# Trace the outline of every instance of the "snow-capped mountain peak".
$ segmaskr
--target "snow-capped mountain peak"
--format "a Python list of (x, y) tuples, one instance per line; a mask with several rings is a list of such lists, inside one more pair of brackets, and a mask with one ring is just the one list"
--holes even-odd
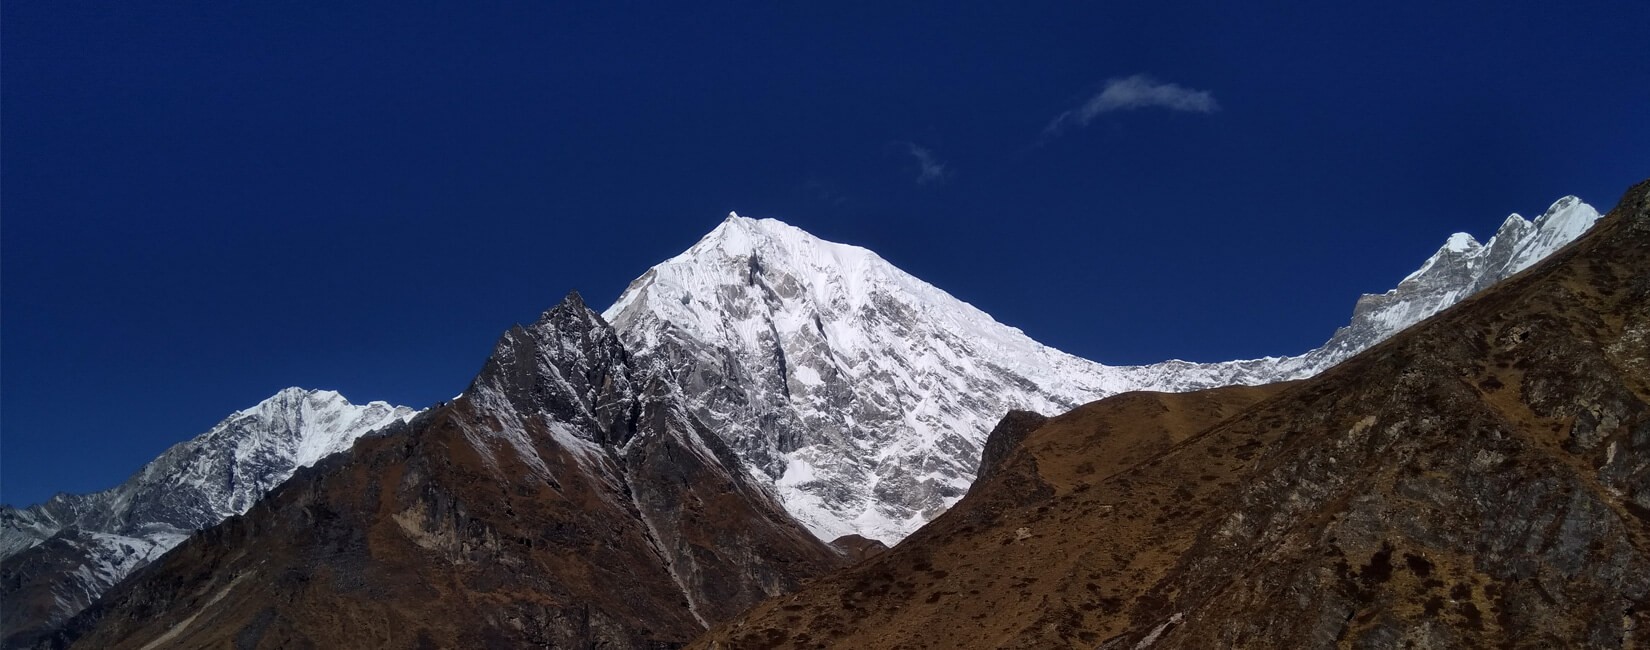
[(904, 272), (866, 248), (825, 241), (782, 221), (730, 216), (687, 251), (654, 267), (632, 284), (605, 314), (635, 352), (658, 356), (673, 371), (699, 417), (713, 426), (760, 477), (774, 486), (791, 511), (824, 540), (853, 532), (890, 540), (900, 538), (966, 491), (986, 428), (1010, 407), (1057, 411), (1076, 405), (1078, 397), (1113, 391), (1124, 383), (1100, 365), (1045, 347), (972, 306)]
[[(284, 389), (251, 407), (234, 412), (205, 433), (171, 447), (117, 487), (86, 495), (58, 494), (46, 502), (24, 508), (0, 507), (0, 554), (7, 576), (19, 571), (33, 576), (30, 581), (0, 580), (0, 602), (25, 602), (29, 598), (9, 590), (53, 584), (40, 578), (50, 571), (57, 582), (73, 585), (53, 592), (52, 624), (83, 609), (103, 591), (149, 561), (176, 546), (194, 532), (244, 512), (301, 467), (310, 466), (329, 455), (348, 449), (358, 437), (415, 416), (415, 410), (378, 401), (356, 405), (334, 391), (293, 388)], [(8, 624), (22, 620), (8, 615)]]
[[(255, 438), (243, 436), (236, 438), (236, 444), (250, 456), (257, 443), (267, 443), (288, 452), (296, 467), (310, 466), (329, 455), (345, 450), (364, 432), (379, 428), (394, 421), (410, 419), (416, 411), (378, 401), (355, 406), (336, 391), (289, 387), (253, 406), (234, 413), (226, 422), (244, 422), (249, 425), (241, 430), (259, 433)], [(220, 437), (235, 437), (221, 424), (217, 430)]]
[[(1494, 235), (1485, 244), (1480, 244), (1468, 233), (1457, 233), (1416, 271), (1407, 276), (1395, 292), (1403, 289), (1404, 284), (1416, 283), (1446, 286), (1470, 295), (1505, 277), (1527, 268), (1585, 232), (1600, 216), (1596, 210), (1573, 196), (1567, 196), (1557, 201), (1541, 216), (1532, 222), (1515, 213), (1508, 216)], [(1429, 280), (1425, 279), (1437, 269), (1444, 270), (1439, 276)], [(1465, 275), (1473, 275), (1475, 279), (1466, 282)]]
[(1533, 263), (1582, 233), (1598, 218), (1596, 210), (1568, 196), (1533, 223), (1513, 215), (1487, 243), (1458, 232), (1392, 291), (1359, 299), (1352, 321), (1320, 348), (1300, 355), (1218, 363), (1172, 361), (1144, 366), (1108, 367), (1049, 348), (858, 246), (829, 242), (775, 219), (750, 219), (733, 213), (688, 250), (659, 264), (637, 279), (604, 314), (632, 351), (655, 356), (673, 373), (696, 415), (723, 436), (757, 477), (773, 486), (790, 512), (825, 540), (849, 533), (895, 542), (952, 504), (972, 482), (981, 444), (992, 425), (1011, 408), (1055, 414), (1088, 401), (1129, 390), (1183, 391), (1237, 383), (1256, 384), (1311, 376)]
[(1468, 252), (1482, 247), (1477, 240), (1468, 233), (1463, 232), (1459, 232), (1451, 235), (1448, 239), (1443, 249), (1451, 252), (1460, 253)]
[(1595, 209), (1574, 196), (1566, 196), (1553, 203), (1533, 224), (1534, 234), (1518, 242), (1514, 256), (1517, 260), (1514, 272), (1520, 271), (1572, 241), (1588, 230), (1601, 216)]
[[(767, 265), (807, 273), (812, 280), (825, 273), (840, 277), (833, 283), (810, 283), (810, 287), (830, 291), (830, 295), (816, 296), (828, 300), (862, 301), (866, 279), (875, 276), (886, 276), (893, 267), (873, 252), (861, 247), (821, 240), (803, 230), (774, 219), (754, 219), (731, 213), (723, 222), (683, 253), (667, 260), (636, 281), (604, 315), (611, 320), (633, 300), (644, 298), (655, 299), (667, 293), (676, 299), (710, 299), (715, 296), (692, 294), (716, 284), (729, 273), (741, 275), (753, 283)], [(657, 286), (651, 290), (638, 291), (651, 284)], [(906, 282), (920, 282), (906, 275)], [(688, 313), (689, 309), (677, 309), (677, 313)]]

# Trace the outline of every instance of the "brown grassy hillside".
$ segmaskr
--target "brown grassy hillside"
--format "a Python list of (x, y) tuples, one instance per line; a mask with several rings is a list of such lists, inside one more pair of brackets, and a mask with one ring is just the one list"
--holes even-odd
[(1635, 187), (1591, 233), (1547, 261), (1311, 380), (1292, 385), (1174, 395), (1126, 394), (1082, 407), (1029, 432), (959, 505), (887, 553), (760, 605), (697, 640), (699, 648), (967, 648), (1634, 647), (1650, 632), (1650, 286), (1650, 182)]

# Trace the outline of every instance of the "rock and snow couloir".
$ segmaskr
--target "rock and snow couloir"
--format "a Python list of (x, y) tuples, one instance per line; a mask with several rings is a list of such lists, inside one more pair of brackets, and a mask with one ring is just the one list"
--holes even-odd
[(949, 507), (968, 490), (989, 428), (1010, 408), (1057, 414), (1089, 401), (1129, 390), (1185, 391), (1232, 384), (1257, 384), (1309, 377), (1533, 264), (1581, 234), (1599, 217), (1597, 211), (1574, 197), (1564, 197), (1533, 223), (1513, 214), (1486, 246), (1460, 233), (1392, 291), (1359, 299), (1352, 322), (1319, 348), (1297, 356), (1213, 363), (1168, 362), (1139, 366), (1106, 366), (1055, 350), (899, 269), (865, 248), (828, 242), (776, 220), (732, 215), (691, 248), (644, 273), (605, 313), (633, 352), (656, 356), (671, 369), (697, 416), (718, 432), (758, 479), (774, 487), (788, 510), (823, 540), (854, 533), (894, 543)]

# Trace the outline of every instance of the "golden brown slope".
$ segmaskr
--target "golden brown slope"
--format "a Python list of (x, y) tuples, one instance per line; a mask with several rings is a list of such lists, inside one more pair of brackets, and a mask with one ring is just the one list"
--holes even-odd
[[(1037, 428), (994, 470), (982, 474), (967, 498), (889, 552), (811, 586), (796, 595), (762, 604), (752, 617), (773, 616), (774, 625), (735, 638), (739, 647), (766, 647), (770, 641), (800, 648), (823, 642), (827, 647), (891, 647), (912, 642), (929, 647), (994, 647), (1011, 639), (1014, 628), (1042, 625), (1043, 614), (1101, 577), (1095, 572), (1114, 563), (1113, 542), (1073, 548), (1072, 539), (1107, 539), (1128, 533), (1117, 522), (1137, 520), (1147, 508), (1124, 507), (1093, 489), (1093, 484), (1163, 451), (1192, 433), (1225, 418), (1282, 389), (1278, 386), (1225, 388), (1186, 394), (1128, 393), (1080, 407)], [(792, 635), (787, 631), (794, 626), (805, 631)], [(1099, 641), (1092, 631), (1084, 638)]]
[(361, 439), (353, 450), (301, 472), (248, 512), (197, 535), (75, 618), (59, 641), (86, 648), (350, 648), (679, 647), (711, 623), (841, 563), (843, 558), (788, 517), (765, 491), (749, 482), (734, 456), (682, 408), (679, 392), (620, 346), (617, 335), (574, 295), (531, 326), (507, 332), (469, 391), (395, 431)]
[(1318, 377), (1265, 396), (1269, 388), (1172, 396), (1129, 394), (1090, 405), (1039, 428), (958, 506), (889, 552), (757, 607), (699, 639), (695, 647), (983, 648), (1436, 647), (1627, 647), (1644, 641), (1650, 583), (1650, 242), (1648, 183), (1637, 186), (1593, 232), (1542, 264)]

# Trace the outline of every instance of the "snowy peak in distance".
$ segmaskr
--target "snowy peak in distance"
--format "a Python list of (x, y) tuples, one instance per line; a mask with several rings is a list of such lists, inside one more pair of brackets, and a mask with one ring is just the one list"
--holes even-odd
[[(363, 435), (410, 419), (417, 411), (379, 401), (356, 405), (335, 391), (287, 388), (251, 407), (234, 412), (205, 433), (171, 447), (117, 487), (90, 494), (59, 494), (45, 502), (22, 509), (0, 506), (0, 603), (7, 626), (6, 644), (12, 636), (50, 628), (85, 608), (108, 588), (200, 530), (247, 511), (259, 499), (292, 476), (295, 471), (348, 448)], [(49, 602), (48, 608), (28, 608), (30, 603)]]
[(335, 391), (287, 388), (251, 407), (234, 412), (205, 433), (171, 447), (117, 487), (86, 495), (60, 494), (44, 503), (21, 509), (6, 507), (0, 526), (0, 557), (9, 556), (67, 527), (119, 535), (141, 536), (153, 533), (182, 536), (236, 514), (240, 514), (299, 467), (308, 466), (329, 455), (346, 449), (363, 434), (415, 416), (416, 410), (379, 401), (356, 405)]
[[(1030, 368), (1097, 365), (1037, 343), (1018, 329), (1000, 323), (981, 310), (894, 266), (875, 252), (859, 246), (823, 240), (802, 229), (773, 218), (753, 219), (730, 212), (727, 218), (688, 250), (659, 264), (632, 283), (603, 316), (623, 333), (634, 329), (626, 326), (636, 315), (636, 303), (641, 302), (675, 328), (692, 328), (709, 335), (724, 323), (716, 303), (736, 292), (757, 291), (749, 297), (764, 308), (777, 307), (814, 325), (818, 332), (828, 337), (833, 331), (831, 320), (812, 318), (830, 313), (849, 316), (883, 299), (898, 296), (903, 305), (924, 318), (939, 319), (932, 324), (978, 335), (977, 343), (998, 351), (1000, 362), (1012, 367)], [(838, 345), (856, 345), (863, 342), (851, 325), (839, 332)], [(753, 316), (737, 309), (736, 317)]]
[[(872, 266), (893, 267), (871, 251), (861, 247), (824, 241), (803, 230), (775, 219), (753, 219), (730, 212), (725, 220), (686, 251), (661, 263), (633, 283), (603, 315), (611, 322), (626, 311), (626, 307), (636, 300), (657, 298), (666, 293), (685, 301), (680, 309), (659, 305), (680, 315), (699, 313), (690, 304), (696, 297), (688, 292), (708, 288), (729, 277), (742, 276), (753, 283), (766, 264), (809, 273), (828, 273), (840, 276), (843, 282), (818, 285), (810, 288), (833, 291), (831, 299), (860, 300), (864, 293), (855, 291)], [(696, 296), (703, 301), (715, 296)]]
[(1601, 217), (1594, 208), (1571, 195), (1554, 202), (1548, 210), (1532, 222), (1515, 213), (1507, 217), (1492, 238), (1483, 244), (1467, 233), (1453, 233), (1442, 246), (1416, 270), (1406, 276), (1396, 287), (1383, 293), (1362, 295), (1355, 304), (1352, 321), (1340, 329), (1323, 346), (1300, 355), (1276, 360), (1276, 376), (1280, 379), (1308, 378), (1500, 281), (1534, 265), (1586, 232)]
[(411, 408), (392, 405), (383, 401), (373, 401), (359, 405), (352, 404), (338, 392), (330, 390), (311, 390), (290, 386), (256, 405), (232, 414), (228, 420), (247, 423), (246, 430), (260, 432), (277, 431), (285, 435), (275, 437), (271, 443), (283, 448), (290, 448), (292, 464), (300, 467), (312, 465), (325, 457), (345, 450), (361, 435), (396, 421), (410, 420), (417, 412)]
[(1482, 246), (1468, 233), (1462, 232), (1453, 234), (1446, 242), (1445, 246), (1440, 250), (1455, 253), (1464, 253), (1480, 249)]
[(1439, 250), (1418, 269), (1402, 281), (1407, 282), (1421, 278), (1436, 268), (1452, 266), (1482, 267), (1496, 272), (1491, 275), (1509, 276), (1533, 264), (1587, 231), (1601, 216), (1593, 207), (1572, 196), (1566, 196), (1556, 202), (1543, 214), (1532, 222), (1516, 213), (1509, 215), (1491, 238), (1482, 244), (1467, 232), (1454, 233)]
[(773, 487), (789, 511), (824, 540), (851, 533), (894, 543), (948, 507), (970, 486), (987, 432), (1010, 409), (1055, 414), (1092, 400), (1131, 390), (1178, 392), (1236, 384), (1259, 384), (1310, 377), (1534, 263), (1586, 231), (1599, 213), (1573, 197), (1565, 197), (1532, 223), (1514, 214), (1486, 244), (1464, 234), (1450, 237), (1434, 256), (1391, 291), (1358, 299), (1353, 319), (1320, 348), (1299, 355), (1214, 363), (1172, 361), (1140, 366), (1108, 367), (1049, 348), (861, 247), (829, 242), (775, 219), (753, 219), (732, 213), (692, 247), (645, 272), (603, 313), (633, 353), (653, 355), (672, 373), (695, 414), (727, 441), (757, 479)]
[(1442, 247), (1393, 289), (1384, 293), (1361, 296), (1355, 307), (1353, 322), (1342, 329), (1322, 348), (1296, 358), (1302, 378), (1322, 370), (1466, 298), (1537, 263), (1588, 230), (1601, 217), (1593, 207), (1570, 195), (1555, 202), (1545, 213), (1532, 222), (1515, 213), (1506, 218), (1493, 237), (1481, 245), (1468, 233), (1453, 234)]
[(943, 510), (967, 489), (978, 461), (979, 447), (991, 425), (1010, 408), (1057, 412), (1130, 386), (1121, 372), (1044, 346), (974, 307), (901, 270), (866, 248), (825, 241), (780, 221), (731, 215), (697, 243), (642, 275), (605, 313), (632, 352), (657, 357), (681, 387), (695, 415), (723, 437), (760, 481), (774, 488), (790, 512), (825, 540), (853, 533), (888, 541), (897, 540)]
[[(165, 528), (184, 534), (243, 511), (297, 468), (310, 465), (326, 456), (344, 450), (361, 434), (416, 414), (412, 409), (377, 401), (355, 406), (336, 391), (286, 388), (252, 406), (234, 412), (201, 435), (171, 447), (115, 488), (86, 495), (60, 493), (46, 502), (20, 510), (8, 506), (0, 530), (0, 558), (39, 542), (65, 526), (118, 534), (133, 534)], [(37, 533), (20, 537), (17, 526), (25, 524)]]
[(193, 538), (129, 581), (65, 631), (81, 647), (218, 647), (232, 637), (262, 647), (562, 647), (679, 648), (711, 625), (842, 564), (847, 558), (797, 524), (709, 430), (689, 413), (675, 384), (647, 358), (630, 354), (613, 329), (574, 292), (529, 324), (513, 326), (503, 333), (465, 393), (382, 435), (368, 435), (312, 472), (300, 472), (245, 513)]

